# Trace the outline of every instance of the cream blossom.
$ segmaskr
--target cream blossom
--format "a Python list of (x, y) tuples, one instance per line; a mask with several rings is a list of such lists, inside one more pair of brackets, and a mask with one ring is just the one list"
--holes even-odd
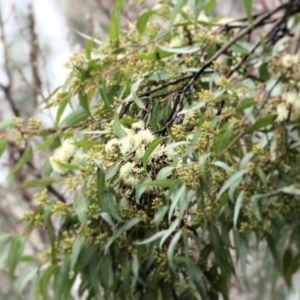
[(184, 45), (184, 38), (181, 36), (177, 36), (173, 38), (172, 39), (170, 42), (169, 47), (172, 48), (176, 48), (180, 47)]
[(288, 54), (284, 54), (281, 60), (281, 62), (282, 66), (286, 68), (290, 68), (294, 65), (298, 65), (299, 61), (299, 56), (297, 55)]
[(105, 146), (105, 150), (108, 152), (115, 152), (116, 150), (119, 146), (119, 140), (116, 138), (109, 140), (107, 144)]
[(119, 175), (120, 179), (124, 182), (124, 184), (131, 186), (136, 186), (139, 180), (137, 177), (132, 174), (136, 164), (134, 163), (136, 162), (127, 162), (120, 168)]
[(277, 119), (275, 119), (279, 122), (281, 122), (287, 120), (289, 113), (289, 111), (286, 105), (287, 104), (281, 103), (277, 106)]
[(60, 162), (63, 163), (70, 163), (74, 162), (75, 157), (77, 161), (79, 157), (75, 156), (76, 148), (74, 144), (74, 140), (71, 138), (64, 141), (63, 141), (61, 146), (56, 149), (55, 150), (52, 156), (49, 157), (49, 161), (51, 166), (54, 171), (60, 174), (65, 174), (68, 170), (59, 164)]
[(298, 94), (294, 92), (288, 92), (284, 94), (283, 97), (288, 104), (292, 105), (293, 108), (298, 112), (300, 112), (300, 99), (299, 94)]

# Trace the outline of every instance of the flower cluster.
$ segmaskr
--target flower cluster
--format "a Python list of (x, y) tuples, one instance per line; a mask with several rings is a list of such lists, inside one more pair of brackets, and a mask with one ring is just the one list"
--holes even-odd
[(74, 140), (71, 138), (63, 141), (62, 145), (55, 150), (52, 156), (49, 157), (49, 161), (51, 166), (54, 171), (60, 174), (64, 174), (69, 170), (62, 165), (65, 164), (78, 163), (80, 158), (78, 152), (76, 152), (76, 147), (74, 144)]
[(169, 164), (173, 161), (174, 153), (172, 150), (168, 150), (162, 145), (158, 145), (156, 149), (151, 154), (148, 160), (148, 167), (146, 171), (142, 165), (142, 161), (148, 146), (155, 138), (152, 132), (145, 126), (144, 122), (140, 121), (139, 122), (133, 123), (130, 128), (122, 128), (127, 135), (119, 139), (115, 138), (109, 140), (101, 152), (101, 158), (99, 162), (104, 169), (106, 169), (112, 166), (117, 162), (121, 162), (121, 166), (118, 174), (119, 176), (119, 180), (125, 185), (131, 187), (135, 187), (141, 178), (147, 177), (153, 179), (158, 171), (164, 166)]
[(298, 93), (294, 92), (288, 92), (284, 94), (283, 94), (282, 98), (283, 102), (277, 105), (277, 121), (280, 122), (285, 121), (288, 119), (291, 121), (295, 121), (299, 118), (300, 114), (300, 98)]

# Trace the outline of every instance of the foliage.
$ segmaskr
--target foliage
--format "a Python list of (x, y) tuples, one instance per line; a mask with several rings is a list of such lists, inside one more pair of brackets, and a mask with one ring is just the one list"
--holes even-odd
[[(24, 184), (23, 188), (48, 187), (36, 195), (39, 202), (38, 208), (26, 214), (23, 219), (27, 226), (26, 235), (35, 227), (46, 229), (50, 247), (38, 258), (29, 258), (28, 263), (35, 266), (29, 276), (27, 271), (23, 276), (23, 287), (32, 279), (32, 299), (68, 299), (72, 286), (79, 280), (79, 295), (87, 294), (89, 299), (217, 299), (220, 294), (227, 300), (231, 277), (236, 275), (237, 261), (244, 273), (247, 266), (247, 257), (254, 239), (256, 244), (266, 243), (273, 260), (274, 274), (280, 274), (291, 287), (291, 277), (299, 266), (299, 204), (300, 196), (298, 159), (300, 142), (299, 131), (299, 56), (295, 42), (299, 37), (299, 1), (291, 1), (260, 15), (251, 15), (251, 1), (244, 1), (248, 18), (237, 20), (205, 17), (213, 10), (214, 1), (196, 1), (195, 6), (189, 7), (186, 1), (163, 2), (149, 11), (142, 12), (137, 21), (126, 32), (119, 29), (121, 1), (117, 1), (110, 29), (110, 38), (94, 49), (92, 37), (84, 51), (75, 54), (69, 61), (70, 75), (65, 84), (48, 99), (47, 108), (57, 107), (55, 128), (42, 128), (32, 119), (27, 129), (17, 120), (13, 124), (19, 130), (18, 139), (27, 139), (23, 156), (9, 175), (14, 174), (38, 152), (48, 148), (52, 150), (44, 166), (44, 177)], [(23, 251), (25, 239), (19, 235), (11, 242), (6, 266), (13, 277), (19, 262), (27, 261)], [(66, 189), (66, 201), (50, 196), (49, 189), (53, 184)], [(30, 144), (34, 136), (42, 136), (46, 139), (35, 150)], [(3, 137), (0, 141), (0, 153), (4, 152), (7, 142)], [(0, 128), (5, 129), (12, 123), (1, 123)]]

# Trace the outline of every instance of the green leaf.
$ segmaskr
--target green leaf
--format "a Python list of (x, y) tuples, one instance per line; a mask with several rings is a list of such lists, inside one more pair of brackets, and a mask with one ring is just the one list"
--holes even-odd
[(109, 214), (105, 212), (101, 213), (100, 214), (100, 215), (102, 218), (104, 220), (112, 227), (116, 226), (115, 225), (111, 218)]
[(83, 92), (82, 93), (78, 93), (79, 102), (81, 107), (83, 108), (87, 115), (92, 115), (90, 114), (89, 103), (90, 101), (87, 94)]
[(212, 164), (220, 168), (221, 168), (226, 171), (229, 172), (236, 172), (236, 170), (229, 166), (224, 162), (221, 161), (217, 161)]
[(38, 272), (38, 268), (31, 265), (29, 265), (23, 270), (22, 271), (20, 275), (19, 273), (17, 279), (14, 284), (16, 289), (19, 294), (22, 294), (23, 291), (26, 286), (33, 278), (37, 273)]
[(27, 148), (18, 162), (12, 169), (8, 175), (7, 178), (11, 177), (11, 176), (17, 172), (32, 158), (33, 152), (31, 147)]
[(39, 282), (39, 288), (44, 300), (47, 300), (51, 298), (49, 298), (49, 294), (48, 287), (49, 289), (49, 284), (51, 277), (55, 274), (58, 269), (58, 266), (56, 265), (50, 265), (43, 274)]
[(255, 99), (253, 98), (243, 98), (239, 104), (238, 105), (236, 109), (237, 112), (241, 112), (250, 107), (254, 106), (256, 103)]
[(259, 130), (259, 129), (264, 128), (274, 123), (276, 116), (274, 115), (266, 115), (257, 121), (251, 126), (247, 129), (246, 133), (252, 133)]
[(164, 242), (172, 233), (180, 223), (180, 219), (178, 217), (170, 226), (168, 229), (160, 231), (156, 233), (150, 237), (144, 240), (139, 242), (135, 242), (135, 244), (139, 245), (148, 244), (156, 240), (161, 238), (160, 244), (160, 248), (161, 248)]
[(101, 97), (104, 102), (107, 108), (108, 107), (109, 107), (112, 101), (111, 100), (109, 96), (107, 91), (106, 82), (104, 78), (101, 78), (99, 84), (99, 92), (101, 96)]
[(175, 267), (173, 258), (174, 256), (175, 247), (176, 247), (179, 240), (181, 236), (182, 232), (180, 229), (173, 237), (169, 245), (167, 253), (168, 261), (169, 264), (172, 271), (175, 272)]
[(192, 105), (182, 110), (177, 114), (179, 115), (184, 114), (184, 115), (192, 112), (201, 108), (205, 107), (206, 103), (205, 105), (205, 102), (199, 102), (197, 103)]
[(20, 189), (24, 189), (38, 187), (45, 187), (51, 185), (51, 184), (60, 182), (66, 180), (63, 178), (59, 178), (45, 177), (41, 179), (35, 179), (24, 184), (20, 186), (17, 187)]
[(172, 201), (169, 211), (168, 216), (168, 220), (170, 223), (172, 216), (173, 218), (173, 213), (178, 203), (181, 199), (185, 199), (186, 188), (185, 185), (182, 185), (180, 189), (173, 194), (175, 195), (171, 197), (171, 201)]
[(233, 223), (234, 221), (234, 226), (236, 229), (237, 222), (239, 215), (240, 209), (241, 207), (244, 194), (244, 192), (246, 191), (242, 190), (239, 195), (236, 201), (234, 211), (234, 218)]
[(246, 172), (246, 170), (239, 170), (228, 179), (224, 184), (219, 192), (217, 196), (217, 199), (220, 198), (220, 197), (231, 185), (237, 181), (243, 180), (242, 179), (242, 178)]
[(180, 12), (183, 6), (186, 5), (187, 1), (188, 0), (177, 0), (173, 9), (171, 13), (170, 20), (170, 27), (172, 27), (175, 21), (177, 16)]
[[(147, 186), (140, 186), (136, 188), (135, 193), (135, 198), (137, 203), (139, 203), (139, 200), (140, 198), (147, 188)], [(141, 184), (145, 182), (149, 182), (152, 180), (149, 178), (142, 178), (139, 182), (139, 184)]]
[(7, 147), (8, 143), (7, 139), (3, 138), (0, 138), (0, 159), (1, 157), (5, 151)]
[(259, 201), (261, 198), (261, 196), (259, 195), (254, 195), (252, 196), (251, 197), (251, 203), (253, 212), (256, 218), (260, 221), (262, 220), (261, 212), (260, 208)]
[(193, 46), (178, 48), (171, 48), (159, 45), (158, 44), (158, 48), (164, 51), (164, 52), (178, 54), (191, 54), (200, 51), (201, 48), (198, 46)]
[(55, 124), (57, 127), (60, 122), (60, 119), (66, 107), (69, 102), (69, 98), (67, 98), (63, 100), (59, 105), (57, 112), (55, 122)]
[(4, 242), (10, 237), (12, 236), (9, 234), (1, 234), (0, 237), (0, 244), (4, 243)]
[(259, 72), (260, 80), (263, 82), (269, 81), (270, 77), (268, 69), (268, 64), (264, 62), (264, 63), (261, 64), (259, 68)]
[(159, 180), (156, 180), (148, 182), (146, 182), (142, 184), (141, 184), (137, 187), (146, 186), (150, 186), (165, 187), (169, 187), (173, 185), (174, 183), (178, 182), (178, 180), (172, 179), (163, 179)]
[(146, 239), (143, 241), (139, 242), (135, 242), (135, 244), (139, 245), (148, 244), (160, 238), (165, 234), (166, 230), (162, 230), (164, 231), (160, 231), (156, 233), (150, 237)]
[(146, 110), (146, 109), (145, 105), (138, 96), (137, 93), (132, 91), (131, 95), (134, 101), (134, 102), (137, 106), (138, 107), (141, 109)]
[(79, 110), (71, 113), (63, 120), (61, 124), (64, 125), (72, 126), (76, 126), (80, 124), (80, 123), (84, 121), (88, 118), (88, 114), (83, 110)]
[(136, 25), (138, 32), (142, 35), (145, 31), (147, 27), (147, 24), (151, 17), (156, 13), (155, 9), (154, 11), (147, 11), (142, 14), (141, 15), (137, 21)]
[(70, 270), (73, 271), (78, 259), (80, 253), (84, 244), (85, 240), (85, 238), (83, 237), (77, 237), (72, 247), (71, 260)]
[(53, 135), (48, 138), (37, 147), (34, 149), (34, 153), (35, 152), (42, 150), (51, 146), (56, 138), (59, 136), (59, 133), (57, 133)]
[(142, 163), (145, 170), (147, 170), (147, 163), (148, 159), (150, 156), (154, 151), (162, 142), (165, 138), (163, 137), (159, 137), (155, 139), (149, 144), (142, 160)]
[(80, 222), (83, 226), (85, 228), (87, 227), (87, 223), (86, 212), (88, 207), (87, 200), (84, 195), (82, 190), (77, 190), (74, 196), (73, 205), (74, 210)]
[(14, 273), (17, 266), (21, 259), (22, 254), (24, 249), (25, 244), (25, 240), (26, 241), (24, 237), (20, 235), (18, 235), (13, 238), (11, 243), (10, 248), (7, 259), (7, 265), (11, 278), (14, 278)]
[(157, 174), (157, 180), (165, 179), (171, 175), (173, 170), (176, 168), (172, 166), (167, 166), (169, 167), (165, 167), (160, 170)]
[(159, 209), (155, 215), (154, 218), (154, 223), (155, 225), (159, 225), (163, 220), (168, 211), (169, 207), (168, 206), (164, 206), (160, 208)]
[(164, 230), (164, 235), (162, 237), (159, 245), (160, 249), (161, 249), (165, 241), (175, 230), (180, 224), (181, 221), (180, 218), (176, 218), (178, 219), (175, 219), (168, 229)]
[(93, 43), (100, 45), (102, 45), (102, 41), (95, 38), (95, 37), (82, 33), (82, 32), (75, 29), (73, 29), (78, 35), (89, 41), (92, 39), (93, 41)]
[(270, 250), (272, 254), (274, 260), (277, 266), (281, 265), (280, 264), (279, 259), (279, 254), (277, 249), (276, 248), (276, 244), (273, 238), (268, 232), (264, 232), (267, 243)]
[(17, 123), (13, 120), (4, 120), (6, 121), (2, 121), (0, 124), (0, 131), (9, 127), (12, 127)]
[(100, 203), (100, 205), (101, 211), (109, 213), (109, 214), (117, 220), (121, 222), (123, 221), (121, 217), (120, 217), (118, 213), (118, 209), (116, 201), (116, 198), (114, 194), (114, 190), (110, 188), (106, 188), (104, 192), (103, 198), (103, 202)]
[(105, 246), (105, 254), (108, 251), (112, 243), (117, 239), (124, 233), (136, 225), (140, 222), (140, 219), (137, 217), (135, 217), (124, 224), (119, 228), (117, 230), (109, 240)]
[(288, 186), (281, 189), (281, 190), (283, 193), (293, 195), (300, 196), (300, 189), (299, 189), (292, 185), (293, 186)]
[(70, 287), (69, 281), (70, 281), (69, 277), (70, 265), (70, 257), (68, 256), (64, 256), (62, 260), (62, 262), (58, 272), (55, 274), (54, 285), (53, 283), (54, 293), (54, 299), (56, 300), (67, 299), (71, 299), (67, 296), (71, 285)]
[(189, 261), (186, 265), (186, 267), (188, 271), (188, 273), (191, 278), (197, 289), (197, 290), (201, 296), (201, 299), (209, 299), (209, 297), (208, 297), (205, 283), (202, 277), (203, 277), (198, 268), (193, 264)]
[(209, 0), (206, 5), (205, 8), (205, 14), (207, 15), (211, 15), (212, 12), (215, 6), (216, 2), (216, 0)]
[(104, 200), (105, 182), (105, 173), (99, 165), (97, 168), (97, 189), (98, 199), (100, 202), (100, 203)]
[(74, 145), (85, 148), (90, 148), (94, 146), (99, 144), (99, 142), (90, 140), (87, 140), (83, 141), (78, 141), (74, 142)]
[(80, 168), (80, 166), (75, 164), (65, 163), (60, 161), (56, 161), (57, 164), (63, 167), (68, 170), (79, 170)]
[(94, 44), (94, 39), (93, 37), (89, 39), (86, 46), (86, 50), (85, 48), (87, 58), (90, 59), (91, 57), (92, 52)]
[(119, 117), (118, 113), (115, 113), (114, 118), (113, 126), (117, 136), (120, 138), (127, 136), (127, 134), (123, 128), (122, 128)]
[(243, 0), (244, 4), (244, 7), (249, 21), (252, 25), (253, 20), (252, 15), (252, 0)]
[(226, 123), (221, 129), (219, 134), (218, 134), (214, 140), (214, 149), (216, 153), (219, 153), (226, 148), (229, 144), (232, 138), (232, 132), (234, 125), (233, 123)]
[(106, 181), (109, 180), (115, 176), (118, 172), (120, 167), (120, 163), (117, 163), (107, 169), (105, 172), (105, 179)]
[(113, 10), (111, 16), (111, 21), (110, 25), (109, 34), (110, 42), (115, 43), (119, 41), (120, 28), (122, 13), (123, 1), (121, 0), (115, 0), (115, 2)]

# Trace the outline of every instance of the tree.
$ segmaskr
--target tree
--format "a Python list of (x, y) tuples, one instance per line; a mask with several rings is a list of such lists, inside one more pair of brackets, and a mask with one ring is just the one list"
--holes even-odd
[[(19, 188), (56, 187), (65, 192), (67, 201), (49, 195), (47, 189), (41, 191), (35, 196), (39, 201), (38, 209), (28, 212), (23, 219), (27, 226), (25, 236), (36, 227), (44, 228), (50, 243), (49, 249), (40, 257), (29, 257), (22, 255), (26, 238), (19, 235), (12, 239), (6, 265), (12, 277), (16, 275), (16, 267), (27, 259), (35, 272), (23, 277), (24, 285), (32, 279), (31, 298), (69, 299), (72, 286), (79, 282), (78, 295), (94, 299), (218, 299), (219, 295), (228, 300), (230, 280), (240, 270), (245, 273), (248, 258), (253, 246), (267, 245), (264, 250), (271, 258), (274, 292), (279, 275), (290, 288), (293, 274), (299, 269), (299, 174), (297, 161), (299, 150), (299, 121), (300, 111), (298, 87), (298, 55), (300, 1), (289, 1), (263, 13), (251, 14), (251, 1), (245, 1), (247, 18), (236, 20), (205, 17), (211, 14), (215, 1), (199, 2), (189, 7), (186, 1), (162, 2), (151, 10), (144, 11), (126, 32), (120, 30), (122, 1), (116, 1), (111, 20), (109, 40), (102, 42), (90, 37), (85, 50), (74, 55), (69, 61), (70, 75), (64, 86), (58, 88), (47, 100), (47, 108), (57, 107), (56, 122), (54, 128), (41, 128), (37, 125), (26, 128), (16, 121), (14, 126), (29, 145), (11, 173), (17, 173), (37, 152), (50, 148), (51, 153), (44, 165), (43, 177), (24, 184)], [(34, 136), (43, 136), (45, 140), (33, 150), (29, 143)], [(5, 149), (7, 139), (1, 138), (1, 150)], [(73, 111), (62, 118), (67, 106)], [(8, 237), (4, 235), (1, 241), (5, 242)]]

